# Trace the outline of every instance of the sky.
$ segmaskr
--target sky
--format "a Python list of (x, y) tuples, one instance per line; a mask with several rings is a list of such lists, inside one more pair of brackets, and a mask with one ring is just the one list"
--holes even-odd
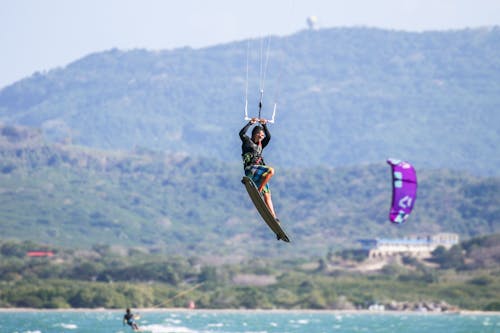
[(308, 28), (306, 21), (309, 16), (316, 16), (318, 28), (351, 27), (356, 26), (375, 27), (395, 30), (418, 31), (460, 29), (500, 25), (500, 0), (249, 0), (245, 1), (237, 0), (0, 0), (0, 89), (34, 73), (62, 67), (91, 53), (104, 51), (114, 48), (125, 50), (140, 48), (151, 50), (173, 49), (186, 46), (197, 48), (270, 35), (286, 36)]

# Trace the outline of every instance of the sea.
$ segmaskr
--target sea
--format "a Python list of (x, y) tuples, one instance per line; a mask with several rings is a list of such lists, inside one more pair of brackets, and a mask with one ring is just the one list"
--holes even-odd
[[(373, 313), (305, 311), (219, 311), (197, 310), (173, 310), (153, 311), (149, 310), (140, 313), (140, 318), (137, 322), (141, 332), (162, 333), (323, 333), (334, 332), (357, 333), (361, 332), (386, 333), (500, 333), (500, 313), (456, 313), (444, 314), (422, 313), (389, 313), (385, 312)], [(106, 310), (72, 311), (32, 311), (0, 310), (0, 333), (124, 333), (133, 332), (131, 328), (123, 325), (122, 320), (125, 311)]]

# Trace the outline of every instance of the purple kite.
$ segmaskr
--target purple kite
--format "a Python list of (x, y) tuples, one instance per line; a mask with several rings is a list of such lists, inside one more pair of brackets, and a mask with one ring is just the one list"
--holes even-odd
[(417, 188), (417, 181), (416, 172), (413, 166), (406, 162), (394, 159), (388, 159), (387, 162), (392, 168), (392, 183), (393, 187), (392, 202), (389, 217), (390, 221), (394, 223), (401, 224), (405, 222), (412, 210), (415, 204)]

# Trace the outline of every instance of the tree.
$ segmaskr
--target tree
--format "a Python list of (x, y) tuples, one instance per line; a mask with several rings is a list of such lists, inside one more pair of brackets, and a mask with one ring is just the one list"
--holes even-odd
[(439, 264), (441, 269), (458, 269), (463, 267), (465, 262), (465, 257), (462, 249), (460, 245), (456, 245), (447, 250), (441, 246), (437, 248), (432, 252), (432, 256), (431, 260)]

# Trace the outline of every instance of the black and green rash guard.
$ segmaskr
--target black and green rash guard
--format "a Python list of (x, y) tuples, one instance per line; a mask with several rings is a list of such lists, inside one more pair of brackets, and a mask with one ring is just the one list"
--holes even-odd
[(245, 169), (248, 165), (265, 165), (262, 155), (262, 150), (266, 147), (269, 142), (271, 138), (270, 132), (268, 130), (266, 124), (262, 125), (265, 135), (265, 138), (261, 142), (261, 144), (254, 143), (250, 137), (246, 135), (246, 132), (252, 124), (249, 122), (240, 130), (239, 135), (242, 142), (242, 156)]

